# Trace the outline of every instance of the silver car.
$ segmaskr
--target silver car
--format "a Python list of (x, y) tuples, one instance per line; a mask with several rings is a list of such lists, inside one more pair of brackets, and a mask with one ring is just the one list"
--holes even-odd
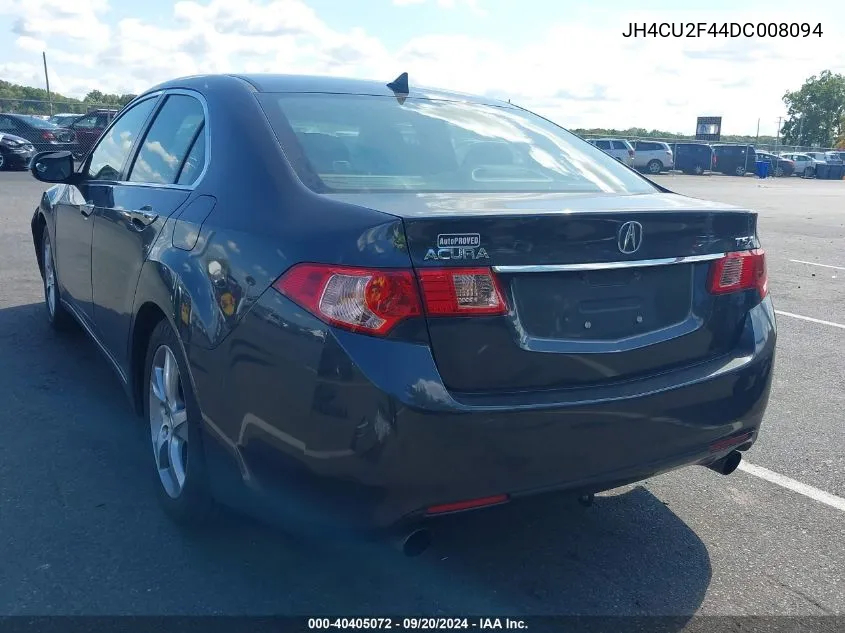
[(820, 164), (824, 164), (825, 161), (818, 160), (806, 153), (782, 153), (781, 157), (791, 160), (795, 163), (795, 169), (794, 173), (799, 176), (810, 178), (815, 175), (816, 167)]
[(634, 154), (634, 168), (646, 171), (651, 174), (658, 174), (663, 171), (673, 169), (674, 165), (674, 158), (672, 150), (667, 143), (662, 142), (633, 140)]
[(634, 148), (627, 140), (621, 139), (609, 139), (604, 139), (590, 140), (589, 142), (629, 167), (634, 167), (635, 152)]

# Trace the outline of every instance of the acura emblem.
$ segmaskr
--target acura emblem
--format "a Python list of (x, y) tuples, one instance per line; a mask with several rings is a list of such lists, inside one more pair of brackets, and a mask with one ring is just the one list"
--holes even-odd
[(642, 242), (643, 232), (642, 226), (639, 222), (633, 221), (628, 221), (621, 226), (618, 232), (618, 247), (621, 252), (625, 254), (634, 254), (640, 247)]

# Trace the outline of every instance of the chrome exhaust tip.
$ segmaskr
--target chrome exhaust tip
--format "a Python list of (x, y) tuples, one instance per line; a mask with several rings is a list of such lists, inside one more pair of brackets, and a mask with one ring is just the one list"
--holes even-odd
[(398, 537), (395, 541), (397, 547), (406, 557), (415, 557), (420, 555), (430, 547), (431, 543), (431, 535), (429, 529), (422, 527), (417, 527), (409, 530)]
[(738, 467), (742, 459), (741, 453), (737, 450), (733, 450), (726, 456), (715, 461), (705, 464), (706, 467), (722, 475), (728, 475), (734, 472)]

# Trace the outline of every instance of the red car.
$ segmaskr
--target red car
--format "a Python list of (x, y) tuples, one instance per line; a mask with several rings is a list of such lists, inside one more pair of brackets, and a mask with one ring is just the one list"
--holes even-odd
[(95, 109), (86, 114), (81, 116), (67, 127), (75, 132), (77, 141), (77, 147), (73, 152), (75, 158), (80, 159), (84, 157), (93, 146), (117, 114), (118, 109)]

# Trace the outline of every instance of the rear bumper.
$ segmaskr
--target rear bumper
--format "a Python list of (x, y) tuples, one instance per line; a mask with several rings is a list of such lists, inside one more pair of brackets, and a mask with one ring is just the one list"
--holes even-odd
[[(364, 527), (385, 527), (424, 515), (430, 506), (504, 494), (513, 498), (555, 490), (581, 494), (605, 490), (687, 465), (708, 463), (732, 449), (716, 442), (743, 435), (742, 448), (748, 448), (756, 439), (768, 400), (775, 355), (776, 329), (772, 305), (768, 299), (749, 313), (737, 355), (647, 380), (606, 387), (528, 396), (461, 396), (449, 393), (440, 381), (428, 347), (335, 332), (331, 367), (320, 368), (313, 391), (301, 376), (289, 394), (279, 393), (284, 409), (270, 400), (264, 409), (254, 399), (238, 416), (237, 430), (225, 443), (207, 442), (215, 489), (223, 501), (288, 521), (295, 519), (345, 521)], [(283, 391), (292, 377), (289, 363), (270, 364), (265, 359), (261, 368), (251, 367), (249, 381), (269, 381)], [(233, 334), (233, 344), (243, 347), (242, 336), (261, 335), (266, 350), (268, 329), (252, 331), (249, 315)], [(213, 424), (212, 438), (226, 435), (220, 424)], [(307, 419), (291, 421), (291, 417), (308, 410)], [(230, 480), (246, 483), (247, 494)], [(292, 394), (300, 394), (302, 402), (289, 402)]]

